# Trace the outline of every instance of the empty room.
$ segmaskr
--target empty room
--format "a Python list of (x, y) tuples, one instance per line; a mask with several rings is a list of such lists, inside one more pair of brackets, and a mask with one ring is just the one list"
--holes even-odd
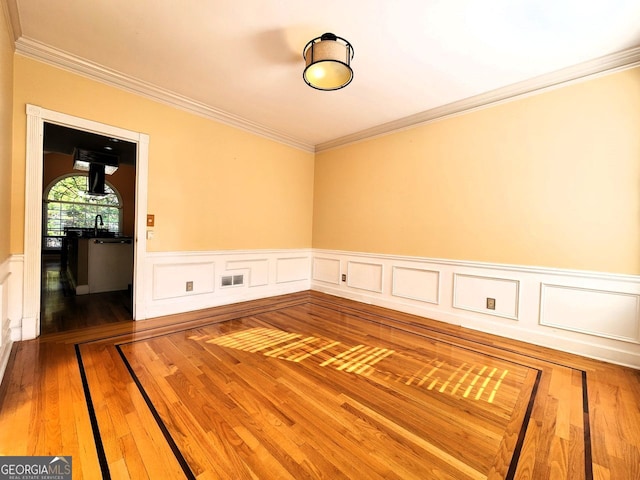
[(628, 0), (510, 2), (368, 1), (310, 3), (213, 0), (206, 2), (0, 0), (0, 478), (227, 479), (640, 479), (640, 26), (640, 3)]

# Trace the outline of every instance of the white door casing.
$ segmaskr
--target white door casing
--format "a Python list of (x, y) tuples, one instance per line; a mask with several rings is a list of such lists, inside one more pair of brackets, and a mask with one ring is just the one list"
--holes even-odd
[(137, 143), (135, 224), (134, 243), (133, 317), (136, 320), (145, 318), (144, 297), (144, 260), (146, 253), (146, 229), (147, 191), (149, 135), (45, 109), (38, 106), (27, 104), (26, 108), (27, 120), (26, 145), (24, 253), (23, 282), (23, 305), (21, 333), (21, 341), (36, 338), (40, 333), (41, 248), (42, 236), (42, 213), (43, 149), (44, 123), (51, 123)]

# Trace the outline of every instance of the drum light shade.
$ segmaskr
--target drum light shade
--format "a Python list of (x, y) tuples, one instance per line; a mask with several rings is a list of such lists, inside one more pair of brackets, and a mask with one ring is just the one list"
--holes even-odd
[(303, 78), (308, 85), (316, 89), (327, 91), (341, 89), (350, 83), (353, 78), (353, 72), (350, 65), (354, 54), (352, 45), (346, 40), (331, 33), (326, 33), (321, 36), (309, 41), (302, 52), (307, 66), (303, 73)]

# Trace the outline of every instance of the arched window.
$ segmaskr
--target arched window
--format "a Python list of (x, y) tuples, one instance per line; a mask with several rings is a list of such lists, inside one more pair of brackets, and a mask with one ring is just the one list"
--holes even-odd
[(105, 184), (105, 194), (99, 196), (87, 194), (88, 175), (72, 174), (61, 177), (54, 181), (44, 193), (43, 221), (44, 225), (44, 249), (59, 249), (61, 245), (61, 237), (65, 235), (65, 228), (94, 228), (96, 216), (101, 215), (104, 225), (100, 227), (116, 234), (120, 233), (122, 222), (122, 204), (119, 193), (110, 184)]

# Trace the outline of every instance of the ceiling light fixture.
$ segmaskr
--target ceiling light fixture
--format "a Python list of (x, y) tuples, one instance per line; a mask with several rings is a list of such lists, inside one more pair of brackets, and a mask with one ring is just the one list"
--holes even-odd
[(327, 91), (341, 89), (350, 83), (354, 77), (350, 64), (354, 54), (352, 45), (346, 40), (331, 33), (326, 33), (321, 36), (313, 39), (307, 43), (303, 51), (303, 57), (306, 63), (306, 67), (303, 73), (303, 78), (308, 85), (316, 89)]

